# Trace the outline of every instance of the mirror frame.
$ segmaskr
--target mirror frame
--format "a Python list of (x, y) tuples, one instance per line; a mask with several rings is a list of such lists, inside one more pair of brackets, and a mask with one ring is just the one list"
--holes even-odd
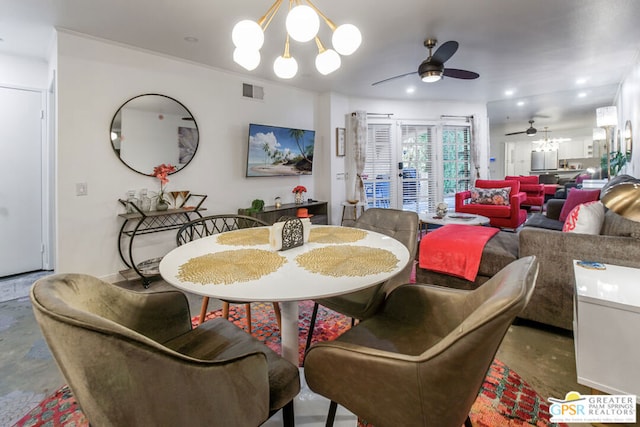
[[(111, 136), (114, 131), (114, 124), (118, 116), (129, 103), (137, 99), (148, 96), (162, 97), (174, 102), (179, 106), (185, 110), (194, 126), (197, 134), (197, 138), (195, 142), (195, 148), (191, 157), (185, 164), (176, 164), (176, 171), (170, 174), (174, 174), (185, 168), (193, 159), (197, 152), (199, 146), (200, 132), (196, 119), (187, 107), (182, 103), (174, 98), (166, 95), (155, 93), (147, 93), (132, 97), (123, 103), (116, 111), (110, 123), (109, 136), (110, 143), (114, 153), (122, 163), (130, 169), (140, 174), (153, 177), (153, 170), (146, 172), (140, 171), (128, 163), (121, 157), (120, 152)], [(162, 162), (166, 164), (170, 162)]]
[(631, 160), (633, 147), (632, 128), (632, 124), (630, 120), (627, 120), (625, 124), (624, 135), (624, 152), (627, 160)]

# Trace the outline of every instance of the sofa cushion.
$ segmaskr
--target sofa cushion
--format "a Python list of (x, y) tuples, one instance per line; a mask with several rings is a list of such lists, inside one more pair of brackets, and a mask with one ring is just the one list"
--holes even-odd
[(610, 210), (608, 210), (605, 214), (604, 224), (601, 230), (601, 234), (611, 236), (631, 237), (640, 239), (640, 222), (633, 221), (623, 217)]
[(471, 193), (471, 203), (477, 204), (490, 205), (508, 206), (511, 189), (510, 187), (498, 188), (474, 188), (476, 187), (470, 189)]
[(518, 181), (522, 184), (539, 184), (539, 176), (537, 175), (532, 175), (526, 176), (522, 175), (520, 176), (505, 176), (505, 180), (513, 180)]
[(576, 206), (569, 214), (562, 229), (563, 232), (569, 232), (595, 235), (599, 235), (604, 221), (604, 217), (605, 213), (603, 204), (599, 201), (594, 201)]
[(571, 211), (577, 206), (581, 204), (593, 201), (599, 200), (600, 194), (600, 190), (598, 189), (591, 190), (573, 189), (569, 193), (561, 211), (559, 218), (560, 221), (564, 222)]
[(485, 216), (489, 218), (510, 218), (511, 214), (511, 210), (510, 206), (491, 205), (477, 204), (466, 204), (456, 208), (456, 212), (465, 213), (475, 214)]
[(550, 218), (543, 214), (539, 213), (533, 213), (527, 220), (524, 225), (526, 227), (532, 227), (541, 228), (560, 231), (563, 229), (564, 222), (551, 218)]

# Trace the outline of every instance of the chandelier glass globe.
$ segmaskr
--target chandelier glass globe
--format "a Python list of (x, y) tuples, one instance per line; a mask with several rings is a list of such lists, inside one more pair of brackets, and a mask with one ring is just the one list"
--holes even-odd
[(343, 24), (336, 28), (332, 36), (332, 44), (334, 49), (341, 55), (345, 56), (350, 55), (356, 51), (362, 42), (362, 37), (358, 28), (351, 24)]
[(245, 49), (258, 50), (263, 46), (264, 40), (264, 33), (261, 27), (256, 22), (249, 20), (242, 20), (235, 25), (232, 31), (232, 41), (236, 47)]
[(310, 6), (304, 5), (298, 5), (291, 9), (286, 18), (286, 29), (290, 36), (295, 40), (299, 42), (306, 42), (312, 40), (318, 33), (320, 22), (318, 15)]
[(296, 74), (298, 70), (298, 66), (297, 62), (294, 57), (289, 57), (279, 56), (274, 62), (273, 68), (275, 73), (277, 77), (284, 79), (288, 79), (293, 78)]

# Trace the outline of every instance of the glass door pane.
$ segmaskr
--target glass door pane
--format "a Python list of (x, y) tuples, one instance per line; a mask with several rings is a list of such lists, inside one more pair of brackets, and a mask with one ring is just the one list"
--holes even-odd
[(400, 194), (401, 198), (398, 203), (403, 209), (420, 213), (435, 209), (437, 189), (434, 167), (435, 163), (434, 132), (435, 127), (430, 125), (401, 125), (401, 133), (400, 137), (402, 162), (401, 185), (402, 190)]

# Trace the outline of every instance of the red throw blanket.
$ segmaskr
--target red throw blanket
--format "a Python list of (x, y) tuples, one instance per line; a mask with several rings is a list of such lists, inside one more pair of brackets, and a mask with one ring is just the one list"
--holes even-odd
[(426, 234), (420, 242), (419, 265), (422, 268), (463, 278), (470, 281), (474, 281), (477, 275), (483, 250), (487, 242), (499, 231), (497, 228), (466, 225), (448, 224)]

